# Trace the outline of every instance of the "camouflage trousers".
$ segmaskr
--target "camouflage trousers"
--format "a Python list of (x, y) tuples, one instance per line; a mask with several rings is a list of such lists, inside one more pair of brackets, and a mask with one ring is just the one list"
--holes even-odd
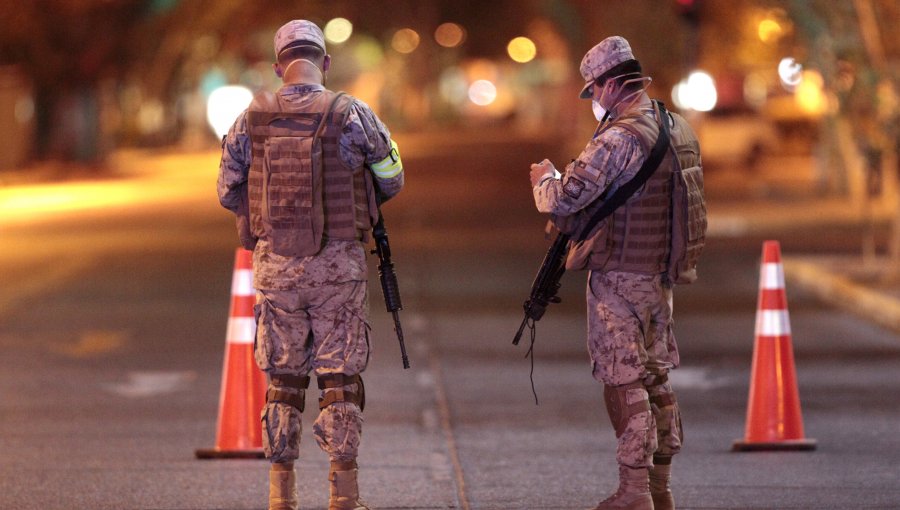
[[(350, 376), (363, 372), (369, 360), (370, 350), (367, 319), (368, 309), (366, 281), (351, 281), (345, 283), (293, 290), (257, 290), (257, 332), (254, 356), (259, 367), (269, 375), (272, 390), (272, 376), (284, 375), (299, 376), (309, 375), (311, 371), (317, 376), (340, 373)], [(338, 401), (321, 410), (313, 426), (313, 431), (319, 445), (333, 461), (347, 461), (357, 458), (363, 422), (360, 407), (356, 403)], [(265, 455), (273, 462), (291, 462), (299, 457), (301, 430), (301, 411), (294, 406), (281, 402), (267, 402), (261, 417)], [(340, 389), (355, 393), (361, 392), (356, 383), (341, 387), (324, 389), (321, 395)], [(295, 394), (300, 393), (299, 389), (280, 387), (280, 390)]]
[(592, 271), (589, 276), (587, 290), (588, 322), (588, 349), (591, 359), (594, 378), (605, 385), (612, 387), (629, 386), (625, 392), (627, 404), (632, 405), (649, 399), (650, 411), (638, 412), (628, 418), (627, 426), (617, 437), (617, 460), (619, 464), (631, 467), (651, 467), (653, 455), (672, 456), (680, 450), (683, 436), (679, 410), (671, 384), (667, 380), (668, 371), (679, 365), (679, 355), (672, 328), (672, 288), (663, 284), (659, 276), (614, 271), (604, 272)]

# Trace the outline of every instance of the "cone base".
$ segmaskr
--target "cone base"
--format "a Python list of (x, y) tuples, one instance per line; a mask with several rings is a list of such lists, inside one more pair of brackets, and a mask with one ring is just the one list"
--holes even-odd
[(215, 448), (210, 449), (199, 449), (195, 450), (195, 455), (197, 459), (207, 460), (214, 459), (265, 459), (265, 452), (261, 449), (231, 450), (226, 450)]
[(732, 452), (761, 451), (811, 451), (816, 449), (818, 442), (814, 439), (800, 439), (798, 440), (786, 440), (774, 442), (751, 442), (744, 440), (738, 440), (733, 443)]

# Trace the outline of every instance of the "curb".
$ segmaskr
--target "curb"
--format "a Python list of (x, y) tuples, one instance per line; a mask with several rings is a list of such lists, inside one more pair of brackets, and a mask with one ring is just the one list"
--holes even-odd
[(787, 258), (783, 262), (785, 278), (794, 285), (798, 285), (809, 291), (819, 299), (838, 308), (846, 310), (879, 325), (896, 332), (900, 332), (900, 297), (893, 296), (888, 293), (876, 290), (858, 283), (849, 278), (836, 274), (826, 261), (815, 261), (807, 259)]

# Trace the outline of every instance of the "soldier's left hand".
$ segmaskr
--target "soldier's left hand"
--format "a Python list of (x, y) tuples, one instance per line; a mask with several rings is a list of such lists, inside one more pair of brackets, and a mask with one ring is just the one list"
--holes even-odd
[(547, 158), (542, 161), (531, 165), (530, 178), (532, 186), (537, 186), (545, 176), (554, 176), (558, 173), (552, 163)]

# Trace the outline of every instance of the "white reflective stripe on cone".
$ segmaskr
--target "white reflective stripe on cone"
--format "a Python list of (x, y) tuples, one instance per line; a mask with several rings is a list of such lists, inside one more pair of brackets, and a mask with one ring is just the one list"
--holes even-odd
[(760, 287), (765, 290), (778, 289), (785, 289), (783, 268), (781, 263), (764, 263), (761, 267)]
[(250, 317), (234, 317), (229, 318), (226, 336), (227, 343), (248, 344), (253, 344), (256, 330), (256, 323), (254, 318)]
[(253, 274), (251, 269), (236, 269), (234, 273), (231, 292), (233, 296), (255, 296), (255, 290), (253, 286)]
[(787, 310), (758, 310), (756, 320), (756, 336), (786, 336), (791, 334), (788, 314)]

